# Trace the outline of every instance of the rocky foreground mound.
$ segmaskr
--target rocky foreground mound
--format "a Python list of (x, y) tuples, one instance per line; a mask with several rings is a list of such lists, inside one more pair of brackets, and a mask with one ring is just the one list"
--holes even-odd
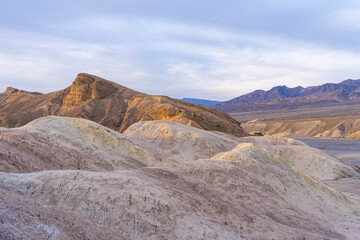
[(96, 171), (110, 171), (124, 169), (131, 169), (145, 166), (161, 161), (152, 152), (134, 143), (125, 136), (120, 133), (88, 120), (77, 118), (70, 118), (49, 116), (38, 119), (22, 127), (10, 129), (4, 128), (0, 128), (0, 171), (7, 172), (17, 172), (19, 173), (58, 169), (76, 169)]
[(229, 151), (236, 147), (240, 143), (244, 143), (248, 142), (257, 144), (277, 154), (304, 171), (317, 178), (323, 180), (339, 179), (345, 177), (360, 177), (360, 174), (351, 167), (332, 156), (320, 150), (308, 146), (302, 142), (287, 138), (271, 137), (247, 137), (239, 138), (229, 135), (210, 132), (175, 123), (163, 121), (148, 121), (136, 123), (126, 130), (124, 134), (129, 137), (132, 141), (153, 151), (163, 161), (192, 161), (200, 159), (207, 159), (218, 153)]
[(129, 127), (123, 134), (129, 137), (134, 142), (151, 150), (163, 161), (191, 161), (209, 158), (218, 153), (231, 150), (238, 144), (238, 142), (227, 137), (224, 137), (216, 133), (194, 128), (177, 123), (164, 121), (145, 121), (136, 123)]
[(189, 163), (169, 163), (127, 171), (106, 172), (92, 172), (71, 170), (65, 171), (61, 170), (22, 174), (0, 173), (0, 186), (19, 192), (44, 204), (58, 207), (122, 234), (127, 239), (290, 239), (356, 239), (360, 230), (360, 204), (350, 199), (337, 190), (311, 177), (272, 152), (251, 143), (243, 143), (230, 151), (218, 154), (207, 160), (200, 160)]
[(239, 123), (228, 115), (210, 108), (173, 99), (163, 96), (153, 96), (137, 92), (117, 84), (92, 75), (81, 73), (76, 78), (71, 86), (63, 90), (47, 94), (33, 93), (19, 90), (12, 88), (8, 88), (5, 92), (0, 94), (0, 127), (19, 127), (39, 117), (51, 115), (85, 118), (94, 121), (117, 131), (123, 132), (132, 124), (140, 121), (151, 120), (162, 120), (178, 122), (206, 130), (226, 132), (240, 137), (246, 135)]
[(333, 156), (315, 148), (310, 147), (302, 142), (290, 138), (270, 137), (246, 137), (239, 139), (239, 142), (250, 142), (261, 146), (280, 156), (297, 167), (316, 178), (322, 180), (331, 180), (352, 177), (360, 177), (360, 173), (356, 171), (353, 167), (341, 161)]
[(32, 199), (25, 197), (18, 193), (11, 192), (0, 188), (0, 220), (1, 224), (0, 229), (0, 239), (4, 240), (27, 239), (46, 239), (67, 240), (72, 239), (76, 240), (93, 239), (99, 240), (106, 239), (125, 239), (121, 234), (121, 233), (113, 231), (104, 226), (100, 226), (90, 221), (60, 209), (56, 207), (43, 204), (40, 204)]
[(239, 138), (229, 135), (206, 131), (177, 123), (162, 121), (146, 121), (137, 123), (128, 128), (124, 135), (91, 121), (75, 118), (49, 116), (38, 119), (22, 127), (10, 129), (0, 127), (0, 171), (5, 172), (21, 173), (48, 170), (65, 170), (69, 169), (99, 171), (108, 171), (134, 169), (162, 162), (171, 162), (194, 161), (200, 159), (207, 159), (218, 153), (232, 150), (240, 143), (250, 142), (266, 148), (282, 157), (304, 171), (321, 180), (328, 180), (360, 176), (355, 170), (332, 156), (293, 139), (274, 137), (249, 137)]
[(230, 134), (211, 132), (173, 122), (157, 121), (139, 122), (128, 128), (125, 135), (81, 118), (43, 117), (19, 128), (10, 129), (0, 128), (0, 158), (3, 169), (0, 173), (0, 239), (227, 239), (357, 239), (360, 233), (360, 203), (317, 179), (334, 179), (359, 176), (355, 170), (321, 151), (316, 151), (301, 142), (286, 138), (270, 137), (250, 137), (238, 138)]

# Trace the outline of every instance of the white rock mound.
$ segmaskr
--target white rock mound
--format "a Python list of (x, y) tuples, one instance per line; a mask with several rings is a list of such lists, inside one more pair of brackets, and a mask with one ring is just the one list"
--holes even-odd
[(0, 188), (0, 220), (1, 224), (0, 231), (0, 239), (4, 240), (21, 239), (31, 239), (82, 240), (86, 239), (107, 240), (121, 240), (126, 239), (119, 233), (111, 230), (106, 227), (98, 225), (88, 220), (65, 211), (63, 211), (56, 207), (38, 203), (34, 200), (16, 193), (4, 190)]
[(0, 186), (19, 192), (47, 204), (57, 206), (121, 233), (128, 239), (289, 239), (289, 235), (294, 239), (357, 239), (360, 227), (360, 204), (350, 199), (335, 189), (308, 175), (268, 149), (249, 143), (243, 143), (230, 151), (218, 154), (207, 160), (177, 163), (166, 163), (134, 170), (110, 172), (93, 172), (70, 170), (64, 171), (60, 170), (23, 174), (0, 173)]
[(282, 157), (297, 167), (311, 175), (321, 180), (330, 180), (351, 177), (360, 177), (360, 174), (351, 167), (335, 157), (321, 150), (311, 147), (300, 141), (289, 138), (279, 137), (246, 137), (242, 138), (239, 138), (239, 142), (250, 142), (266, 148)]
[(360, 174), (351, 167), (342, 162), (338, 159), (320, 150), (310, 147), (304, 143), (290, 138), (278, 137), (246, 137), (238, 138), (229, 134), (210, 132), (172, 122), (160, 121), (147, 121), (136, 123), (129, 127), (124, 134), (138, 144), (152, 150), (163, 161), (191, 161), (209, 158), (218, 153), (231, 150), (237, 146), (237, 144), (249, 142), (266, 148), (279, 155), (294, 165), (315, 177), (322, 180), (329, 180), (347, 177), (358, 177)]
[(145, 166), (161, 161), (155, 155), (146, 149), (134, 143), (122, 134), (88, 120), (77, 118), (57, 117), (51, 116), (38, 119), (22, 127), (13, 129), (0, 128), (0, 171), (9, 172), (28, 172), (57, 169), (78, 169), (96, 171), (108, 171), (124, 169), (131, 169)]
[(173, 122), (161, 121), (143, 121), (132, 125), (123, 133), (138, 144), (146, 147), (151, 150), (164, 161), (191, 161), (209, 158), (215, 154), (221, 152), (228, 151), (234, 148), (238, 143), (230, 139), (219, 135), (215, 133)]

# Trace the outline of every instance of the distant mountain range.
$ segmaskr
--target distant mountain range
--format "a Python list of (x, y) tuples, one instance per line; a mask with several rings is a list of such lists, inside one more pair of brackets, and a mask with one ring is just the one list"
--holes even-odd
[(285, 109), (302, 108), (313, 107), (330, 106), (341, 105), (360, 104), (360, 80), (353, 80), (349, 79), (336, 84), (332, 83), (328, 83), (321, 85), (304, 88), (300, 86), (293, 88), (289, 88), (285, 86), (278, 86), (271, 89), (269, 91), (259, 90), (241, 96), (228, 101), (222, 102), (212, 108), (226, 112), (241, 112), (254, 111), (278, 109)]
[(212, 107), (223, 102), (219, 101), (209, 100), (202, 99), (192, 98), (181, 98), (183, 99), (178, 99), (186, 102), (187, 102), (201, 105), (209, 107)]

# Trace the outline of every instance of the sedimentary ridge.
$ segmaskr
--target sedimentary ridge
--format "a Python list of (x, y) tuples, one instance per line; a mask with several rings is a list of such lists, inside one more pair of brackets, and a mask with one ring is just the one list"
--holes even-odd
[(253, 120), (242, 124), (245, 130), (252, 134), (257, 132), (267, 136), (277, 136), (300, 137), (312, 137), (335, 138), (345, 138), (357, 140), (360, 139), (360, 117), (357, 115), (353, 116), (345, 116), (321, 118), (297, 119), (286, 119), (264, 120)]

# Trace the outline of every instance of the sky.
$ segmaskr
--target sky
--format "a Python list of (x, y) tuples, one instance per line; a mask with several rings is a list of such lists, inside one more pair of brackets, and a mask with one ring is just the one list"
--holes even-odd
[(278, 85), (285, 85), (289, 87), (318, 85), (329, 82), (339, 82), (345, 79), (360, 79), (360, 0), (224, 0), (220, 1), (210, 0), (104, 0), (100, 1), (88, 0), (57, 1), (39, 0), (14, 0), (0, 2), (0, 93), (9, 86), (29, 91), (36, 91), (45, 93), (65, 88), (70, 85), (78, 73), (83, 72), (90, 73), (139, 91), (156, 95), (167, 95), (174, 98), (189, 97), (216, 100), (228, 100), (258, 89), (267, 90)]

